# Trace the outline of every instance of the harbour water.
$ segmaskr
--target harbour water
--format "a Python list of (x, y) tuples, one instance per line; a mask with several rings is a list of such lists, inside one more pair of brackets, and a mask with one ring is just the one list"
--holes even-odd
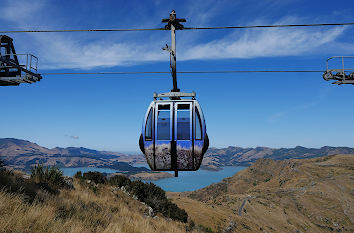
[(79, 171), (83, 172), (81, 173), (92, 171), (92, 172), (95, 171), (103, 173), (113, 173), (117, 172), (116, 170), (112, 169), (104, 168), (86, 167), (79, 167), (75, 168), (61, 168), (62, 171), (65, 176), (73, 176)]
[(151, 181), (159, 186), (166, 191), (179, 192), (189, 191), (193, 191), (207, 186), (213, 183), (219, 182), (223, 179), (227, 177), (231, 177), (232, 176), (239, 171), (240, 171), (246, 167), (227, 166), (222, 168), (224, 169), (217, 171), (202, 170), (194, 171), (187, 171), (179, 172), (178, 177), (174, 177), (165, 179), (161, 179), (156, 181)]
[[(189, 191), (193, 191), (207, 186), (213, 183), (219, 182), (224, 178), (232, 176), (239, 171), (240, 171), (246, 167), (231, 166), (221, 167), (224, 169), (217, 171), (203, 170), (193, 171), (189, 171), (179, 172), (179, 176), (175, 177), (162, 179), (155, 181), (147, 181), (154, 183), (159, 186), (166, 191), (178, 192)], [(80, 168), (62, 168), (64, 175), (68, 176), (72, 176), (78, 171), (86, 172), (91, 171), (97, 171), (103, 173), (114, 173), (118, 171), (111, 169), (88, 167), (82, 167)], [(145, 166), (144, 164), (134, 165), (140, 167)]]

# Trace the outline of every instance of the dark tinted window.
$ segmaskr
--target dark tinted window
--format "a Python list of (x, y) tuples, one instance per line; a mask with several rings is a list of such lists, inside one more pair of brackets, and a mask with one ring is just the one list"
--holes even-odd
[(190, 105), (186, 104), (180, 104), (179, 106), (178, 104), (177, 115), (177, 140), (190, 140)]
[(145, 140), (151, 140), (152, 138), (152, 110), (151, 108), (147, 118), (145, 132)]
[(178, 109), (185, 110), (189, 110), (190, 109), (190, 105), (188, 104), (178, 104)]
[(170, 105), (168, 104), (160, 104), (162, 105), (158, 105), (158, 110), (170, 110)]
[(164, 109), (162, 110), (158, 110), (157, 123), (157, 139), (160, 140), (170, 140), (170, 112), (169, 107), (170, 105), (160, 105), (159, 104), (158, 109)]
[(197, 140), (201, 140), (202, 138), (202, 129), (201, 120), (199, 112), (197, 108), (195, 108), (195, 139)]

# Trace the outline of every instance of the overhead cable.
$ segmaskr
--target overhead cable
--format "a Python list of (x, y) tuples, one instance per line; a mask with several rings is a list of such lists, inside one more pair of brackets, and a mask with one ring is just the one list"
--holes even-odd
[[(322, 70), (226, 70), (222, 71), (180, 71), (176, 73), (183, 74), (207, 74), (238, 73), (314, 73), (325, 72)], [(168, 74), (171, 72), (159, 71), (151, 71), (153, 72), (148, 71), (146, 72), (60, 72), (46, 73), (42, 73), (42, 75), (120, 75), (139, 74)]]
[(135, 31), (151, 31), (166, 30), (163, 28), (152, 28), (150, 29), (72, 29), (64, 30), (60, 29), (56, 30), (16, 30), (0, 31), (0, 33), (39, 33), (58, 32), (116, 32)]
[(213, 27), (187, 27), (183, 29), (188, 30), (199, 30), (218, 29), (239, 29), (258, 28), (268, 28), (287, 27), (309, 27), (328, 26), (345, 26), (354, 25), (354, 23), (330, 23), (328, 24), (294, 24), (274, 25), (261, 25), (241, 26), (233, 26)]
[[(233, 26), (211, 27), (186, 27), (182, 30), (199, 30), (220, 29), (236, 29), (259, 28), (266, 28), (289, 27), (306, 27), (329, 26), (347, 26), (354, 25), (354, 23), (327, 23), (323, 24), (295, 24), (273, 25), (261, 25), (239, 26)], [(71, 29), (65, 30), (67, 29), (49, 30), (10, 30), (0, 31), (0, 33), (39, 33), (60, 32), (116, 32), (139, 31), (155, 31), (168, 30), (164, 28), (147, 28), (141, 29), (137, 28), (127, 29), (121, 28), (123, 29)]]

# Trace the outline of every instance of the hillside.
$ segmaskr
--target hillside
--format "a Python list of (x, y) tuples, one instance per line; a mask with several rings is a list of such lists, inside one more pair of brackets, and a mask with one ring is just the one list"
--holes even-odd
[(265, 147), (247, 148), (236, 147), (230, 146), (230, 147), (218, 149), (219, 148), (209, 148), (204, 157), (202, 166), (246, 166), (250, 165), (260, 158), (268, 158), (276, 160), (295, 159), (300, 159), (313, 158), (330, 155), (337, 154), (354, 154), (354, 148), (344, 147), (332, 147), (326, 146), (319, 148), (309, 148), (298, 146), (294, 148), (283, 148), (277, 149)]
[(33, 202), (29, 202), (23, 195), (17, 193), (9, 192), (4, 189), (0, 189), (0, 232), (8, 233), (15, 232), (29, 232), (44, 233), (51, 232), (55, 233), (64, 232), (80, 233), (91, 232), (146, 232), (144, 233), (167, 232), (181, 233), (190, 228), (190, 232), (200, 232), (198, 229), (188, 223), (184, 223), (166, 218), (159, 213), (154, 212), (150, 207), (127, 194), (119, 188), (106, 185), (98, 185), (91, 182), (90, 186), (86, 185), (82, 185), (75, 181), (74, 183), (75, 189), (68, 190), (62, 189), (58, 195), (52, 195), (39, 191), (36, 196)]
[(61, 167), (87, 167), (110, 168), (125, 171), (131, 171), (136, 172), (143, 171), (147, 171), (150, 169), (142, 168), (136, 168), (127, 163), (139, 162), (143, 159), (139, 156), (126, 155), (121, 153), (94, 150), (81, 147), (79, 148), (74, 147), (62, 148), (57, 147), (52, 149), (49, 149), (28, 141), (10, 138), (4, 138), (0, 140), (0, 158), (10, 167), (17, 169), (22, 169), (29, 170), (30, 166), (39, 163), (46, 165), (55, 165)]
[(170, 193), (169, 195), (180, 207), (185, 209), (196, 224), (202, 224), (211, 228), (215, 231), (227, 228), (236, 232), (354, 232), (354, 201), (353, 197), (354, 179), (353, 175), (354, 165), (354, 155), (333, 155), (319, 158), (296, 160), (275, 161), (270, 159), (260, 159), (248, 168), (221, 182), (193, 192), (183, 193)]
[[(138, 163), (146, 163), (145, 157), (141, 154), (133, 155), (128, 155), (118, 152), (100, 151), (79, 147), (74, 147), (62, 148), (58, 147), (51, 149), (46, 148), (34, 143), (24, 140), (9, 138), (0, 139), (0, 158), (5, 161), (8, 166), (18, 169), (29, 169), (32, 164), (41, 163), (45, 165), (56, 165), (62, 167), (86, 167), (90, 166), (104, 168), (109, 168), (121, 170), (138, 172), (148, 170), (143, 168), (139, 169), (134, 168), (129, 164)], [(201, 169), (219, 170), (221, 166), (249, 166), (258, 159), (263, 158), (269, 158), (277, 160), (312, 158), (335, 154), (354, 154), (354, 148), (344, 147), (331, 147), (325, 146), (321, 148), (307, 148), (299, 146), (294, 148), (283, 148), (277, 149), (265, 147), (248, 148), (234, 147), (231, 146), (226, 148), (209, 148), (204, 157)]]

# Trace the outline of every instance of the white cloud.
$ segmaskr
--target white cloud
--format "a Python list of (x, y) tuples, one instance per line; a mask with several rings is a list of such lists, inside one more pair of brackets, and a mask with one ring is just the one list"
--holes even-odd
[[(315, 52), (328, 43), (333, 41), (342, 34), (345, 29), (343, 26), (324, 30), (288, 29), (270, 29), (238, 31), (230, 34), (221, 39), (212, 41), (204, 44), (192, 43), (185, 43), (186, 48), (179, 49), (178, 60), (209, 59), (246, 58), (290, 56), (296, 56)], [(54, 34), (41, 35), (35, 35), (35, 38), (41, 45), (37, 53), (41, 59), (42, 68), (50, 69), (69, 68), (89, 69), (100, 67), (108, 67), (132, 65), (145, 62), (162, 61), (168, 60), (168, 55), (160, 49), (164, 43), (164, 41), (153, 38), (142, 44), (126, 41), (119, 42), (115, 41), (106, 42), (104, 38), (89, 43), (81, 38), (67, 38), (62, 35)]]
[(276, 123), (280, 120), (286, 118), (295, 114), (299, 112), (302, 112), (306, 114), (306, 110), (310, 109), (317, 106), (319, 104), (331, 93), (332, 89), (333, 88), (324, 88), (326, 89), (321, 89), (314, 99), (310, 100), (307, 102), (302, 103), (298, 105), (295, 105), (283, 110), (283, 111), (276, 112), (270, 115), (266, 120), (270, 123)]
[(343, 27), (337, 27), (332, 29), (322, 30), (294, 29), (286, 29), (282, 28), (276, 29), (251, 29), (243, 31), (237, 31), (221, 39), (198, 45), (192, 46), (189, 49), (186, 53), (182, 55), (182, 59), (188, 60), (191, 59), (214, 59), (237, 58), (275, 57), (280, 56), (293, 56), (300, 55), (316, 51), (320, 47), (334, 40), (344, 32), (345, 28)]
[[(166, 42), (170, 43), (168, 32), (162, 37), (154, 32), (144, 32), (128, 39), (112, 39), (112, 34), (101, 33), (102, 37), (94, 37), (88, 33), (84, 34), (78, 33), (69, 34), (61, 33), (29, 33), (14, 43), (21, 44), (20, 48), (30, 51), (39, 57), (40, 69), (91, 69), (95, 68), (134, 65), (146, 62), (168, 61), (168, 54), (160, 49)], [(330, 43), (335, 43), (337, 38), (343, 34), (345, 27), (334, 27), (330, 28), (284, 28), (252, 29), (232, 31), (219, 31), (194, 33), (190, 36), (186, 36), (179, 44), (178, 55), (178, 60), (248, 58), (289, 56), (296, 56), (319, 52), (323, 46), (327, 46)], [(33, 2), (19, 0), (3, 2), (0, 12), (0, 18), (7, 21), (12, 28), (18, 28), (29, 29), (28, 21), (40, 28), (63, 28), (58, 23), (44, 14), (51, 5), (46, 0)], [(209, 19), (220, 13), (224, 4), (214, 4), (210, 1), (204, 1), (203, 8), (191, 7), (187, 13), (193, 15), (195, 24), (207, 24)], [(289, 17), (277, 22), (250, 22), (250, 24), (270, 24), (297, 23), (301, 22), (301, 18), (295, 17)], [(206, 39), (208, 34), (220, 33), (220, 38), (207, 42), (200, 42), (200, 38)], [(28, 45), (33, 47), (28, 49)], [(140, 38), (144, 37), (145, 41)]]
[(19, 24), (25, 24), (25, 23), (30, 17), (34, 17), (34, 14), (40, 10), (44, 5), (44, 1), (37, 1), (19, 0), (13, 1), (15, 0), (5, 0), (5, 1), (1, 3), (0, 13), (0, 17), (1, 19), (15, 22)]
[[(41, 46), (38, 51), (40, 55), (42, 65), (42, 69), (54, 69), (67, 68), (89, 69), (99, 67), (104, 67), (123, 66), (150, 61), (157, 61), (166, 60), (168, 57), (160, 48), (159, 44), (157, 43), (146, 45), (136, 44), (132, 42), (111, 42), (97, 41), (88, 43), (75, 38), (73, 39), (68, 39), (62, 36), (63, 35), (42, 35), (37, 37), (36, 40), (40, 41)], [(151, 50), (152, 46), (156, 47), (156, 50)]]
[(292, 115), (297, 112), (304, 111), (311, 108), (315, 106), (320, 102), (318, 101), (311, 101), (313, 102), (306, 103), (292, 107), (288, 109), (283, 111), (277, 112), (269, 116), (267, 120), (268, 120), (269, 123), (275, 123), (279, 121), (280, 119), (288, 117), (290, 115)]
[(69, 137), (68, 138), (77, 140), (81, 138), (79, 136), (69, 135), (65, 135), (65, 137)]

